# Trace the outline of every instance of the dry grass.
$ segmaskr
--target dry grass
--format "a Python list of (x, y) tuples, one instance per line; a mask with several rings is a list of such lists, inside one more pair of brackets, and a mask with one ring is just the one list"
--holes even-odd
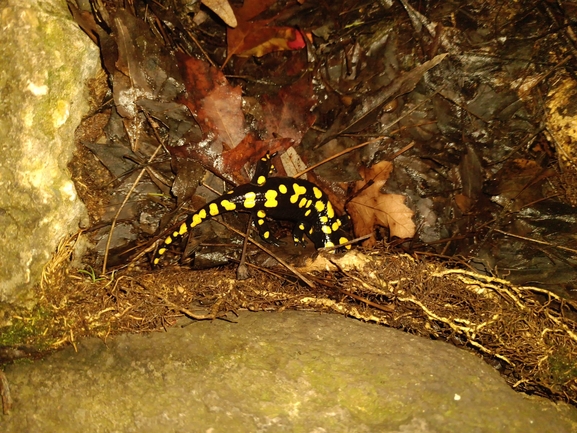
[(332, 312), (385, 325), (429, 338), (444, 340), (477, 352), (501, 371), (515, 389), (565, 400), (577, 405), (577, 348), (576, 305), (542, 289), (516, 286), (504, 280), (438, 264), (419, 262), (407, 255), (391, 255), (380, 249), (367, 252), (354, 251), (344, 256), (320, 255), (306, 267), (300, 269), (316, 287), (309, 288), (283, 269), (251, 269), (252, 279), (238, 281), (232, 268), (197, 271), (172, 267), (158, 271), (136, 270), (113, 273), (102, 278), (68, 270), (75, 238), (62, 245), (54, 259), (46, 268), (41, 289), (41, 303), (53, 313), (50, 327), (43, 334), (52, 336), (54, 347), (75, 343), (79, 337), (98, 336), (104, 339), (121, 332), (149, 332), (167, 328), (183, 315), (200, 320), (234, 320), (236, 311), (243, 309), (254, 311), (278, 311), (289, 308)]

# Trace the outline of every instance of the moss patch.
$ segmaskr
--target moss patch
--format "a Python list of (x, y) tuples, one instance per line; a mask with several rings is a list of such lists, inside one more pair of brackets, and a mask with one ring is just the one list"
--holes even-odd
[(32, 310), (24, 310), (12, 315), (12, 324), (4, 327), (0, 329), (0, 346), (14, 347), (23, 346), (31, 346), (39, 350), (45, 350), (52, 346), (57, 340), (51, 331), (54, 326), (53, 313), (41, 305), (37, 305)]

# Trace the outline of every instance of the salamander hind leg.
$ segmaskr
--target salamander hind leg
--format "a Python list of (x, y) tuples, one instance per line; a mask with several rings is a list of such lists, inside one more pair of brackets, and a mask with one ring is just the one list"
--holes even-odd
[(280, 242), (273, 236), (270, 227), (265, 219), (266, 217), (266, 212), (263, 210), (259, 210), (253, 213), (253, 219), (257, 229), (260, 237), (266, 242), (272, 244), (276, 246), (280, 246)]
[(306, 247), (305, 234), (310, 230), (311, 226), (309, 223), (303, 222), (297, 222), (293, 229), (293, 239), (295, 246), (300, 244), (303, 248)]

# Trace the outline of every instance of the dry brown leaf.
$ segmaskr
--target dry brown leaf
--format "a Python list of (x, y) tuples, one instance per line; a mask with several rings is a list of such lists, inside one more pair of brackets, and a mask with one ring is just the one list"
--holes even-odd
[[(377, 226), (389, 227), (390, 237), (410, 238), (415, 235), (416, 227), (413, 221), (414, 212), (405, 204), (405, 196), (398, 194), (382, 194), (380, 190), (389, 177), (394, 165), (388, 161), (383, 161), (361, 172), (364, 180), (356, 183), (355, 190), (360, 192), (347, 206), (347, 210), (353, 221), (356, 236), (358, 237), (373, 233)], [(367, 243), (375, 243), (370, 238)]]
[(202, 0), (202, 2), (206, 7), (210, 9), (224, 21), (229, 27), (234, 28), (237, 26), (237, 20), (233, 11), (228, 1), (226, 0)]

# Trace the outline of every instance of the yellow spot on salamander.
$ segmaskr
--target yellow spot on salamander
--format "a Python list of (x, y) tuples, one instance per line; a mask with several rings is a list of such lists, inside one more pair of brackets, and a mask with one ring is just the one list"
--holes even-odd
[(211, 203), (209, 206), (209, 212), (211, 216), (215, 216), (219, 214), (219, 212), (218, 205), (215, 203)]
[(290, 196), (290, 202), (294, 204), (298, 201), (300, 195), (304, 195), (306, 192), (306, 188), (302, 186), (295, 183), (293, 185), (294, 194)]
[(324, 245), (325, 248), (334, 247), (334, 243), (330, 241), (327, 241)]
[(192, 221), (190, 225), (190, 228), (193, 228), (201, 223), (202, 223), (202, 218), (199, 213), (192, 215)]
[(317, 201), (315, 204), (315, 207), (318, 212), (321, 212), (325, 210), (325, 203), (321, 201)]
[(160, 255), (163, 255), (166, 251), (168, 249), (164, 248), (160, 248), (158, 251), (159, 256)]
[(328, 215), (329, 219), (333, 219), (335, 216), (334, 210), (331, 203), (329, 202), (327, 202), (327, 217)]
[(258, 185), (264, 185), (266, 182), (266, 177), (261, 175), (261, 176), (258, 177), (257, 182)]
[(264, 207), (270, 208), (274, 208), (278, 206), (278, 202), (276, 199), (278, 192), (274, 190), (267, 190), (265, 194), (265, 197), (266, 201), (264, 203)]
[(304, 215), (306, 216), (304, 217), (308, 217), (311, 213), (311, 210), (310, 209), (306, 211)]
[(172, 235), (173, 238), (175, 238), (179, 236), (179, 235), (178, 231), (174, 231)]
[(263, 234), (263, 238), (265, 239), (268, 239), (270, 237), (270, 233), (271, 232), (267, 231)]
[(300, 225), (298, 226), (300, 230), (304, 230), (305, 228), (304, 224), (300, 223), (302, 224), (298, 224)]
[(253, 208), (256, 204), (256, 193), (253, 192), (245, 193), (243, 206), (248, 209)]
[(260, 218), (264, 218), (266, 217), (266, 213), (262, 210), (260, 210), (257, 212), (257, 216)]
[(308, 208), (311, 206), (312, 202), (313, 201), (309, 199), (307, 202), (305, 207)]
[(300, 201), (298, 205), (299, 208), (303, 208), (306, 204), (307, 200), (304, 196)]
[(321, 216), (319, 217), (319, 221), (322, 223), (327, 223), (328, 221), (328, 217), (323, 215), (324, 216)]
[(221, 204), (222, 207), (228, 211), (232, 211), (236, 209), (236, 204), (227, 200), (222, 200), (220, 204)]
[(171, 244), (173, 240), (171, 236), (170, 236), (166, 238), (164, 242), (165, 245), (169, 245)]
[(331, 226), (333, 231), (337, 231), (338, 230), (340, 225), (337, 220), (337, 222), (333, 222), (332, 226)]
[(179, 235), (183, 236), (183, 235), (187, 233), (188, 229), (186, 223), (182, 223), (179, 230)]
[(286, 194), (288, 190), (286, 186), (287, 185), (282, 184), (278, 186), (279, 190), (282, 194)]
[(265, 221), (262, 219), (260, 219), (257, 221), (258, 225), (263, 225)]
[(323, 194), (321, 190), (319, 188), (315, 187), (313, 187), (313, 192), (316, 199), (320, 199), (321, 198)]
[(201, 219), (206, 219), (207, 215), (206, 211), (205, 209), (201, 209), (198, 213)]
[(321, 228), (322, 232), (326, 234), (331, 234), (332, 232), (331, 228), (328, 226), (323, 225)]
[[(348, 241), (348, 239), (344, 237), (341, 237), (339, 240), (339, 244), (341, 245), (347, 243)], [(348, 245), (344, 248), (351, 249), (351, 245)]]

